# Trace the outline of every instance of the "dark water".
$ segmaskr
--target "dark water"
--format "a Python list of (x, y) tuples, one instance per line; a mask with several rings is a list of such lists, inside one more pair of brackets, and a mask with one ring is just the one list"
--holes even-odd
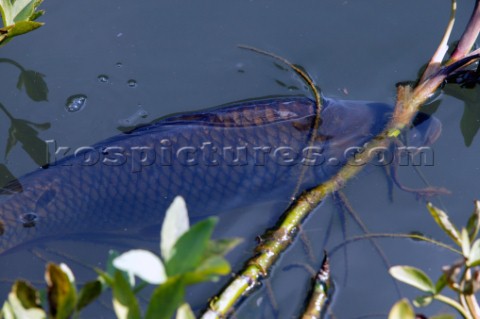
[[(55, 139), (58, 144), (75, 147), (88, 145), (118, 133), (119, 121), (129, 119), (138, 123), (173, 113), (202, 109), (234, 101), (265, 96), (311, 94), (293, 73), (276, 68), (271, 59), (236, 48), (237, 44), (247, 44), (274, 52), (306, 68), (328, 97), (394, 103), (395, 83), (416, 78), (419, 67), (429, 59), (441, 37), (449, 15), (449, 1), (312, 1), (280, 2), (266, 1), (223, 2), (111, 1), (49, 1), (43, 4), (46, 25), (37, 31), (16, 39), (1, 49), (1, 58), (14, 60), (25, 69), (43, 73), (48, 87), (48, 101), (35, 102), (16, 87), (20, 69), (11, 63), (0, 62), (2, 90), (0, 101), (15, 118), (52, 125), (38, 134), (40, 140)], [(435, 166), (419, 168), (431, 184), (448, 188), (453, 194), (433, 201), (444, 208), (458, 225), (464, 224), (473, 207), (472, 201), (478, 197), (478, 181), (480, 174), (478, 159), (480, 144), (472, 132), (462, 135), (460, 127), (465, 101), (475, 101), (476, 93), (450, 90), (451, 95), (443, 95), (435, 115), (443, 122), (443, 133), (434, 146)], [(400, 298), (383, 262), (369, 242), (365, 240), (347, 245), (347, 251), (339, 250), (331, 255), (333, 272), (337, 287), (332, 311), (337, 318), (352, 318), (374, 314), (384, 318), (393, 303)], [(435, 238), (448, 241), (427, 213), (424, 203), (413, 196), (394, 188), (393, 201), (388, 197), (387, 180), (381, 169), (369, 169), (349, 183), (344, 192), (370, 231), (379, 233), (419, 231)], [(10, 280), (20, 276), (40, 280), (44, 262), (30, 252), (34, 249), (47, 259), (64, 260), (81, 274), (87, 271), (80, 264), (46, 250), (77, 251), (74, 260), (89, 260), (88, 264), (102, 267), (106, 248), (126, 249), (119, 242), (135, 247), (146, 245), (143, 240), (128, 241), (112, 237), (110, 243), (96, 244), (94, 239), (82, 238), (81, 244), (73, 240), (34, 244), (0, 259), (0, 277)], [(278, 308), (278, 318), (288, 318), (300, 312), (308, 289), (310, 275), (300, 267), (287, 267), (299, 263), (310, 263), (301, 244), (297, 243), (284, 256), (269, 279)], [(217, 236), (242, 236), (246, 242), (230, 259), (237, 270), (249, 255), (256, 236), (273, 223), (278, 213), (276, 203), (238, 209), (221, 215)], [(331, 201), (326, 201), (305, 224), (304, 229), (317, 256), (325, 249), (330, 250), (344, 240), (342, 226), (346, 226), (345, 237), (351, 237), (361, 233), (355, 221), (349, 216), (343, 219)], [(442, 266), (457, 258), (438, 248), (407, 240), (378, 240), (391, 264), (407, 264), (419, 266), (436, 279)], [(25, 141), (29, 154), (18, 142), (4, 158), (4, 163), (16, 177), (36, 168), (43, 159), (38, 150), (29, 151), (34, 141), (31, 137)], [(238, 318), (270, 318), (275, 314), (269, 301), (267, 290), (264, 286), (242, 305)], [(220, 283), (193, 288), (188, 296), (198, 310), (221, 287)], [(460, 3), (453, 39), (458, 38), (473, 6), (473, 0)], [(0, 112), (0, 150), (6, 150), (11, 121)], [(400, 171), (401, 181), (410, 186), (423, 186), (421, 180), (410, 166)], [(86, 96), (86, 104), (77, 112), (67, 112), (65, 104), (70, 96)], [(471, 107), (466, 116), (471, 132), (480, 118)], [(402, 296), (415, 297), (414, 291), (400, 284)], [(431, 315), (443, 307), (434, 306), (424, 311)], [(132, 116), (140, 110), (146, 111), (148, 117)], [(91, 311), (99, 318), (102, 310), (96, 309)], [(466, 94), (462, 101), (452, 95)], [(325, 244), (328, 228), (331, 235)]]

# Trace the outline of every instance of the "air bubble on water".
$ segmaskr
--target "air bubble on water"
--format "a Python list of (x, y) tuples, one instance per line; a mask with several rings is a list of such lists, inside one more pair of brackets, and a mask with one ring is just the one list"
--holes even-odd
[(241, 73), (245, 73), (244, 67), (244, 63), (239, 62), (239, 64), (238, 62), (235, 66), (237, 70), (237, 72)]
[(107, 83), (109, 80), (109, 79), (108, 75), (102, 74), (97, 77), (97, 78), (99, 82), (103, 83)]
[(76, 94), (78, 95), (73, 95), (68, 98), (66, 102), (66, 110), (69, 112), (77, 112), (83, 109), (86, 105), (87, 100), (87, 96), (82, 94)]
[(124, 126), (127, 127), (132, 125), (130, 124), (132, 124), (130, 119), (128, 118), (124, 119), (120, 119), (118, 122), (120, 126)]
[(132, 88), (133, 88), (137, 87), (137, 83), (136, 80), (132, 79), (131, 79), (127, 81), (128, 86)]

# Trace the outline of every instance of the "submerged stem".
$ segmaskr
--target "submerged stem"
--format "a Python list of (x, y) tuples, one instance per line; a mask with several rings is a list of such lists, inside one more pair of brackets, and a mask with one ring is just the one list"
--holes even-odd
[(320, 270), (318, 272), (315, 277), (314, 286), (313, 290), (311, 294), (309, 302), (302, 316), (302, 319), (320, 319), (323, 312), (324, 313), (329, 302), (330, 297), (332, 293), (332, 288), (330, 276), (330, 269), (328, 257), (326, 253), (325, 253)]
[(448, 245), (430, 238), (421, 235), (415, 234), (379, 233), (371, 233), (348, 238), (340, 244), (334, 247), (330, 251), (331, 256), (339, 249), (350, 243), (358, 241), (367, 239), (380, 238), (390, 238), (394, 239), (397, 238), (401, 238), (417, 240), (421, 240), (440, 247), (450, 251), (461, 256), (463, 256), (462, 252)]
[[(225, 317), (231, 311), (236, 303), (256, 286), (261, 278), (267, 276), (269, 270), (272, 265), (289, 246), (293, 240), (301, 223), (325, 197), (342, 188), (347, 181), (358, 174), (366, 164), (372, 159), (375, 153), (371, 151), (379, 147), (387, 147), (392, 139), (396, 137), (404, 128), (408, 127), (419, 108), (437, 88), (441, 85), (448, 75), (467, 64), (477, 60), (480, 56), (476, 55), (468, 55), (464, 52), (455, 62), (438, 69), (435, 73), (421, 81), (414, 87), (407, 85), (398, 85), (397, 90), (397, 100), (392, 118), (383, 131), (364, 146), (364, 151), (349, 159), (346, 165), (330, 179), (322, 184), (302, 194), (283, 215), (282, 219), (275, 229), (265, 234), (264, 241), (256, 248), (256, 255), (247, 262), (244, 270), (239, 273), (218, 297), (214, 298), (202, 318), (218, 318)], [(438, 299), (455, 306), (460, 304), (443, 296), (438, 296)], [(463, 34), (471, 38), (473, 34), (467, 31)], [(262, 53), (266, 52), (254, 48), (250, 50)], [(475, 23), (469, 22), (476, 25), (479, 19), (475, 18)], [(287, 60), (278, 57), (282, 62)], [(476, 8), (478, 10), (478, 0)], [(478, 34), (478, 28), (475, 29)]]
[[(280, 61), (289, 67), (301, 77), (304, 82), (308, 85), (314, 96), (316, 107), (315, 117), (307, 146), (312, 146), (315, 141), (317, 137), (318, 133), (317, 131), (320, 125), (321, 121), (322, 101), (320, 93), (315, 84), (312, 78), (304, 71), (286, 59), (273, 53), (266, 51), (251, 46), (241, 45), (237, 47), (248, 50), (271, 57)], [(295, 197), (299, 191), (307, 170), (308, 166), (303, 166), (299, 174), (298, 180), (291, 197), (291, 201), (295, 200)], [(306, 157), (310, 157), (312, 154), (312, 149), (309, 147), (307, 152)]]

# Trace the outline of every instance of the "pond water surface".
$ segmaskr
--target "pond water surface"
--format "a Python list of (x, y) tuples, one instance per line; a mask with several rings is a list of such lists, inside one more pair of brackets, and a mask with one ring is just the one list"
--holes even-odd
[[(42, 6), (47, 12), (41, 19), (46, 25), (35, 32), (17, 38), (1, 49), (0, 60), (2, 92), (0, 101), (13, 117), (37, 123), (50, 123), (40, 127), (38, 137), (42, 140), (54, 139), (60, 145), (75, 147), (89, 145), (116, 134), (124, 125), (145, 123), (169, 114), (204, 109), (235, 101), (268, 96), (295, 95), (312, 96), (294, 73), (277, 68), (271, 58), (240, 49), (237, 44), (246, 44), (276, 53), (301, 66), (309, 72), (326, 96), (339, 99), (370, 100), (393, 104), (396, 82), (416, 79), (419, 68), (429, 59), (442, 35), (448, 19), (450, 0), (297, 1), (293, 2), (255, 1), (232, 2), (216, 1), (148, 1), (136, 2), (120, 0), (88, 1), (47, 1)], [(453, 194), (432, 200), (446, 210), (457, 225), (463, 225), (473, 209), (473, 200), (479, 198), (479, 138), (475, 134), (480, 115), (471, 105), (478, 105), (478, 88), (467, 92), (450, 87), (430, 109), (443, 123), (442, 135), (434, 145), (434, 165), (419, 167), (430, 184), (448, 188)], [(318, 259), (312, 264), (298, 241), (279, 262), (268, 280), (272, 293), (264, 285), (242, 304), (237, 314), (238, 318), (289, 318), (301, 312), (310, 284), (309, 274), (301, 267), (291, 267), (307, 263), (317, 268), (324, 249), (331, 250), (346, 239), (362, 233), (352, 216), (342, 216), (332, 201), (328, 200), (308, 219), (303, 229)], [(415, 297), (416, 292), (400, 284), (400, 295), (378, 253), (368, 240), (349, 244), (331, 255), (332, 275), (336, 285), (332, 312), (336, 318), (385, 317), (392, 304), (402, 296)], [(380, 168), (370, 168), (349, 182), (344, 192), (371, 233), (408, 233), (416, 231), (449, 242), (429, 216), (424, 202), (394, 187), (392, 199), (389, 195), (388, 180)], [(0, 258), (0, 277), (8, 282), (2, 288), (0, 297), (4, 299), (12, 279), (22, 277), (41, 282), (45, 259), (68, 262), (80, 278), (93, 278), (88, 265), (103, 267), (108, 247), (122, 250), (139, 246), (157, 250), (157, 242), (149, 244), (129, 233), (129, 239), (113, 237), (106, 243), (96, 244), (94, 238), (74, 238), (30, 244)], [(241, 236), (246, 242), (228, 257), (236, 271), (252, 252), (256, 236), (272, 225), (281, 213), (275, 203), (245, 207), (220, 214), (220, 224), (215, 236), (224, 237)], [(390, 264), (408, 264), (420, 267), (435, 279), (440, 275), (441, 266), (455, 261), (456, 256), (430, 245), (403, 239), (379, 239), (379, 243)], [(6, 150), (3, 163), (13, 175), (20, 176), (37, 168), (44, 160), (44, 152), (31, 137), (11, 148), (7, 147), (11, 120), (0, 111), (0, 150)], [(48, 100), (36, 102), (16, 87), (21, 69), (41, 72), (48, 87)], [(188, 298), (196, 310), (201, 310), (228, 278), (217, 283), (198, 286), (189, 291)], [(473, 8), (473, 0), (460, 3), (453, 40), (458, 38)], [(400, 178), (405, 185), (419, 187), (424, 185), (412, 166), (400, 169)], [(93, 307), (88, 316), (110, 318), (112, 310), (102, 307)], [(435, 305), (423, 311), (430, 315), (447, 309), (443, 305)], [(71, 259), (51, 251), (78, 252)], [(464, 135), (461, 130), (462, 115), (464, 122)]]

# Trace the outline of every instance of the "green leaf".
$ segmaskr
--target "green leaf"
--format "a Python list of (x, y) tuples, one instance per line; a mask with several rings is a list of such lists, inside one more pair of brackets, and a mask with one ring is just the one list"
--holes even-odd
[(114, 275), (114, 282), (112, 287), (113, 299), (113, 306), (118, 319), (139, 319), (141, 318), (139, 305), (134, 293), (133, 292), (130, 285), (120, 271), (116, 271)]
[(120, 272), (127, 281), (130, 281), (130, 285), (133, 286), (134, 284), (134, 277), (130, 277), (128, 273), (119, 270), (113, 265), (113, 261), (121, 254), (114, 250), (110, 250), (108, 258), (106, 264), (106, 272), (99, 269), (95, 269), (99, 275), (102, 283), (102, 288), (105, 290), (106, 286), (113, 287), (114, 283), (114, 277), (116, 272)]
[(43, 23), (32, 21), (43, 15), (44, 11), (42, 10), (36, 11), (37, 7), (41, 4), (42, 0), (0, 0), (0, 14), (1, 12), (4, 27), (0, 29), (0, 45), (3, 45), (10, 41), (13, 37), (29, 32), (38, 28), (43, 25)]
[(48, 264), (45, 276), (48, 287), (48, 297), (50, 308), (50, 313), (57, 319), (65, 319), (70, 317), (75, 309), (76, 295), (76, 290), (70, 279), (68, 274), (61, 269), (60, 266), (59, 266), (52, 263)]
[(11, 306), (9, 302), (7, 301), (5, 301), (0, 312), (0, 319), (15, 319), (15, 315)]
[(2, 314), (5, 315), (5, 319), (43, 319), (47, 318), (47, 316), (43, 309), (38, 308), (34, 308), (26, 309), (22, 304), (15, 294), (15, 293), (11, 292), (8, 296), (8, 301), (4, 303), (2, 310)]
[(0, 4), (2, 17), (4, 26), (8, 26), (13, 24), (19, 21), (26, 21), (32, 18), (32, 16), (35, 16), (35, 12), (36, 8), (40, 5), (42, 1), (36, 0), (0, 0)]
[(43, 289), (39, 291), (40, 301), (43, 309), (47, 309), (49, 307), (48, 303), (48, 299), (47, 290), (45, 289)]
[(120, 254), (120, 253), (114, 250), (110, 250), (109, 253), (106, 265), (106, 273), (112, 278), (117, 270), (115, 266), (114, 267), (113, 262)]
[(99, 276), (98, 278), (102, 285), (102, 290), (108, 287), (113, 287), (114, 281), (113, 277), (111, 276), (107, 273), (97, 268), (95, 270)]
[(20, 35), (27, 33), (41, 27), (43, 23), (32, 21), (21, 21), (16, 24), (1, 28), (0, 29), (0, 46), (2, 46), (9, 42), (13, 38)]
[(437, 294), (441, 292), (446, 286), (448, 282), (447, 278), (445, 273), (440, 276), (435, 285), (435, 293)]
[[(75, 284), (75, 279), (73, 273), (69, 267), (64, 263), (60, 263), (59, 266), (62, 271), (66, 274), (70, 283), (74, 285)], [(76, 286), (72, 286), (74, 287)]]
[(39, 10), (37, 11), (36, 11), (31, 15), (29, 19), (30, 21), (34, 21), (37, 20), (37, 19), (45, 14), (45, 11), (43, 10)]
[[(15, 16), (14, 21), (25, 21), (30, 20), (31, 16), (34, 14), (35, 9), (42, 1), (43, 0), (37, 1), (39, 0), (29, 0), (27, 5)], [(20, 0), (15, 0), (14, 4), (19, 1)]]
[(44, 23), (33, 21), (20, 21), (5, 28), (3, 28), (7, 33), (7, 38), (11, 38), (17, 36), (30, 32), (44, 25)]
[(448, 215), (443, 211), (435, 207), (430, 203), (428, 203), (427, 206), (428, 209), (435, 221), (440, 227), (457, 245), (461, 246), (461, 241), (459, 232), (449, 219)]
[(207, 281), (214, 281), (218, 280), (218, 276), (222, 275), (226, 275), (230, 273), (231, 269), (229, 263), (223, 258), (219, 256), (213, 256), (205, 260), (193, 271), (185, 274), (185, 282), (189, 285)]
[(467, 223), (467, 228), (469, 235), (470, 241), (473, 242), (477, 236), (480, 229), (480, 203), (477, 199), (474, 203), (475, 208)]
[(173, 278), (168, 279), (165, 283), (157, 287), (153, 293), (149, 303), (145, 317), (145, 319), (170, 319), (173, 315), (176, 309), (182, 304), (184, 300), (185, 290), (185, 286), (183, 282), (182, 278), (178, 276)]
[(407, 299), (403, 299), (399, 301), (398, 301), (392, 308), (389, 314), (388, 319), (415, 319), (415, 314), (412, 308)]
[(163, 264), (159, 257), (152, 253), (146, 250), (137, 249), (135, 250), (131, 250), (119, 256), (113, 260), (113, 265), (118, 269), (129, 273), (129, 276), (137, 276), (148, 283), (155, 284), (160, 284), (166, 281), (167, 277)]
[(464, 228), (462, 228), (461, 233), (461, 245), (463, 256), (467, 259), (470, 254), (470, 243), (468, 231)]
[(435, 287), (429, 277), (421, 270), (417, 268), (409, 266), (394, 266), (389, 269), (389, 273), (395, 278), (400, 281), (412, 286), (422, 291), (430, 293), (435, 294)]
[(95, 281), (88, 282), (83, 286), (79, 292), (77, 300), (75, 310), (79, 311), (88, 305), (93, 301), (99, 297), (102, 291), (102, 285), (100, 281), (99, 280), (95, 280)]
[(467, 264), (468, 267), (475, 267), (480, 265), (480, 239), (477, 239), (472, 245), (470, 253), (468, 257)]
[(196, 319), (194, 314), (189, 304), (187, 303), (183, 303), (177, 310), (176, 319)]
[(23, 308), (27, 309), (34, 308), (41, 308), (39, 293), (32, 285), (25, 281), (20, 280), (15, 282), (12, 288), (12, 291), (21, 303)]
[(161, 230), (161, 254), (165, 261), (168, 261), (171, 257), (173, 248), (178, 239), (189, 229), (189, 219), (185, 201), (182, 196), (177, 196), (167, 210), (166, 215), (163, 222)]
[(211, 217), (194, 225), (185, 233), (179, 238), (173, 249), (171, 258), (167, 261), (166, 266), (168, 277), (173, 276), (191, 271), (193, 271), (201, 262), (216, 223), (218, 219)]
[(227, 238), (229, 239), (225, 239), (211, 240), (209, 241), (205, 255), (208, 257), (214, 255), (223, 256), (225, 255), (233, 249), (243, 241), (243, 239), (239, 238)]
[(46, 318), (46, 314), (40, 305), (39, 294), (30, 284), (24, 281), (16, 281), (12, 288), (12, 292), (9, 294), (8, 301), (5, 302), (1, 313), (8, 319), (10, 318), (15, 319), (17, 318), (22, 319), (37, 319)]
[(417, 307), (424, 307), (429, 305), (433, 300), (433, 299), (432, 295), (426, 295), (428, 296), (423, 295), (423, 296), (416, 297), (413, 301), (413, 304)]
[(45, 75), (35, 71), (31, 70), (22, 70), (19, 76), (19, 78), (17, 83), (17, 87), (20, 91), (25, 86), (26, 92), (30, 99), (37, 102), (42, 101), (48, 101), (48, 94), (49, 90), (47, 85), (44, 79)]

